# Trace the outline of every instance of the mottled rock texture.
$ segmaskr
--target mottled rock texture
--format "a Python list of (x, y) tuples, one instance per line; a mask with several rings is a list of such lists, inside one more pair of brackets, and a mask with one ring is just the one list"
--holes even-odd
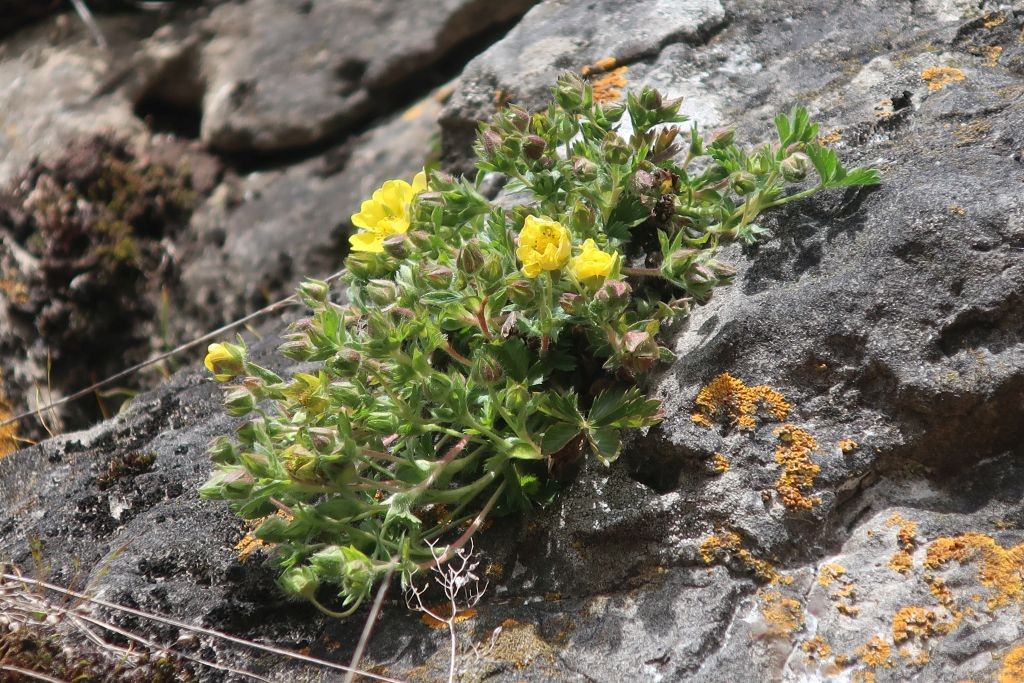
[[(586, 68), (606, 92), (650, 83), (687, 98), (686, 109), (707, 129), (733, 123), (753, 142), (769, 135), (772, 115), (802, 102), (822, 124), (822, 137), (849, 163), (876, 165), (884, 180), (878, 189), (823, 195), (765, 219), (774, 237), (757, 248), (729, 251), (739, 277), (672, 334), (678, 361), (650, 380), (650, 389), (666, 402), (664, 424), (633, 436), (624, 457), (608, 470), (591, 463), (556, 504), (527, 520), (499, 520), (480, 537), (491, 586), (474, 617), (457, 625), (464, 645), (479, 645), (458, 659), (465, 680), (606, 681), (1018, 680), (1024, 624), (1024, 10), (1007, 6), (939, 0), (914, 3), (645, 1), (633, 3), (548, 1), (531, 10), (509, 34), (468, 64), (441, 116), (445, 160), (457, 169), (469, 159), (469, 132), (503, 100), (538, 106), (557, 71)], [(104, 597), (346, 662), (363, 625), (359, 617), (336, 623), (281, 598), (261, 550), (242, 562), (233, 546), (245, 531), (222, 506), (199, 501), (195, 491), (209, 469), (203, 445), (232, 424), (217, 408), (217, 390), (197, 371), (184, 371), (113, 419), (86, 432), (59, 437), (0, 460), (0, 492), (9, 503), (0, 514), (3, 555), (29, 568), (36, 538), (54, 580), (87, 582)], [(415, 143), (427, 154), (427, 135), (396, 140), (397, 119), (360, 137), (354, 148), (382, 150), (324, 180), (311, 159), (240, 182), (261, 197), (244, 209), (207, 208), (197, 233), (220, 220), (226, 245), (211, 261), (262, 264), (292, 253), (283, 232), (326, 245), (343, 237), (347, 203), (375, 184), (378, 170), (399, 173)], [(397, 678), (422, 682), (446, 679), (447, 633), (426, 627), (398, 601), (387, 604), (363, 663)], [(769, 385), (792, 406), (783, 423), (763, 414), (745, 431), (723, 418), (703, 427), (691, 418), (701, 388), (726, 371), (749, 386)], [(324, 680), (324, 672), (203, 642), (204, 653), (281, 680)], [(95, 481), (113, 459), (135, 451), (157, 455), (152, 467), (101, 490)], [(271, 244), (260, 263), (242, 244), (250, 220)], [(188, 277), (196, 291), (216, 290), (201, 267)], [(259, 353), (269, 354), (278, 324), (271, 321)], [(288, 203), (310, 215), (289, 227)], [(244, 301), (244, 289), (215, 295)]]

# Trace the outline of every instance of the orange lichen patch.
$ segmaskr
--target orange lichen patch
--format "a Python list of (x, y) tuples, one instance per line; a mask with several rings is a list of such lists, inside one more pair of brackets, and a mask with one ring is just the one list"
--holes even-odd
[(888, 563), (889, 568), (897, 572), (904, 574), (908, 573), (913, 568), (913, 562), (911, 554), (904, 550), (899, 550), (891, 557)]
[(809, 509), (820, 502), (819, 496), (806, 496), (805, 492), (812, 488), (814, 479), (821, 471), (820, 467), (810, 459), (810, 453), (817, 449), (817, 442), (808, 432), (791, 424), (787, 424), (775, 431), (779, 441), (775, 454), (775, 461), (783, 467), (783, 471), (775, 486), (785, 506), (792, 510)]
[(947, 207), (947, 210), (952, 214), (958, 216), (965, 216), (967, 212), (965, 208), (961, 206), (956, 204), (952, 204)]
[(1004, 656), (1002, 666), (998, 675), (997, 683), (1024, 683), (1024, 643), (1012, 649)]
[(834, 563), (828, 563), (823, 565), (819, 569), (819, 573), (817, 581), (820, 586), (827, 587), (839, 580), (846, 575), (846, 568), (841, 565)]
[(762, 604), (760, 609), (761, 613), (769, 627), (769, 633), (773, 635), (790, 635), (804, 624), (803, 605), (796, 599), (784, 597), (779, 593), (774, 591), (761, 593)]
[(844, 602), (836, 603), (836, 610), (845, 616), (853, 618), (859, 615), (860, 607)]
[(948, 608), (953, 605), (953, 597), (950, 590), (942, 578), (927, 573), (923, 578), (925, 582), (929, 587), (930, 592), (940, 604)]
[[(436, 629), (447, 628), (448, 624), (447, 620), (451, 617), (452, 611), (452, 604), (447, 602), (428, 607), (431, 612), (442, 619), (436, 618), (430, 614), (424, 613), (419, 620), (428, 627)], [(453, 622), (458, 623), (472, 618), (476, 616), (477, 612), (475, 608), (467, 608), (469, 609), (455, 611)]]
[(857, 648), (856, 651), (863, 663), (872, 667), (883, 667), (890, 668), (894, 665), (891, 659), (892, 648), (887, 641), (879, 635), (875, 635), (865, 644)]
[(700, 391), (695, 399), (696, 409), (691, 416), (693, 422), (710, 428), (716, 420), (728, 420), (729, 424), (745, 430), (753, 430), (756, 425), (754, 418), (765, 413), (776, 421), (783, 421), (788, 415), (791, 408), (782, 395), (766, 385), (748, 386), (741, 380), (732, 376), (728, 372), (717, 376)]
[(555, 661), (554, 649), (537, 634), (536, 627), (531, 624), (525, 624), (510, 618), (504, 620), (501, 624), (501, 630), (488, 653), (488, 659), (509, 663), (516, 669), (522, 669), (538, 659), (542, 658), (552, 665)]
[(722, 453), (715, 453), (712, 459), (712, 469), (717, 473), (721, 474), (729, 471), (730, 467), (729, 461)]
[(604, 73), (608, 72), (616, 68), (618, 63), (614, 57), (607, 57), (598, 60), (592, 64), (583, 66), (580, 70), (580, 74), (585, 77), (595, 74)]
[[(0, 427), (0, 459), (12, 453), (18, 449), (17, 427), (17, 423), (13, 423)], [(0, 393), (0, 423), (12, 417), (12, 408), (2, 393)]]
[(0, 291), (13, 303), (17, 305), (23, 305), (28, 303), (29, 297), (28, 287), (25, 283), (19, 280), (11, 278), (0, 278)]
[[(247, 560), (255, 552), (260, 549), (269, 548), (268, 544), (254, 536), (250, 530), (236, 543), (235, 548), (239, 560), (243, 562)], [(257, 523), (263, 521), (257, 519)]]
[(987, 29), (991, 29), (999, 26), (1005, 23), (1006, 17), (1000, 13), (992, 13), (987, 15), (983, 21), (983, 27)]
[(1004, 606), (1011, 602), (1024, 600), (1024, 542), (1010, 549), (1004, 548), (989, 536), (976, 533), (969, 533), (954, 537), (937, 538), (928, 548), (924, 564), (928, 569), (936, 570), (953, 561), (963, 564), (977, 558), (981, 561), (977, 575), (979, 583), (993, 591), (986, 604), (989, 611)]
[(989, 46), (985, 51), (985, 66), (992, 67), (998, 65), (1000, 57), (1004, 49), (1002, 46)]
[(894, 615), (892, 627), (893, 643), (900, 643), (915, 637), (926, 639), (932, 636), (936, 631), (937, 615), (933, 610), (916, 606), (903, 607)]
[(815, 636), (803, 642), (800, 647), (803, 652), (806, 653), (808, 662), (822, 661), (831, 654), (831, 647), (820, 634)]
[(837, 128), (824, 135), (818, 137), (818, 143), (823, 146), (835, 143), (842, 139), (842, 130)]
[(855, 441), (851, 439), (843, 439), (837, 442), (837, 446), (843, 454), (847, 454), (859, 448), (859, 444)]
[(780, 582), (783, 578), (771, 564), (765, 561), (754, 557), (752, 553), (742, 546), (742, 540), (738, 533), (731, 531), (724, 531), (707, 537), (700, 545), (699, 553), (704, 563), (709, 565), (718, 562), (724, 562), (731, 556), (736, 558), (744, 569), (748, 571), (757, 579), (772, 583)]
[(928, 67), (921, 72), (921, 77), (928, 85), (929, 91), (936, 91), (940, 90), (951, 83), (965, 80), (965, 76), (961, 70), (950, 67)]
[(496, 579), (501, 577), (504, 573), (504, 565), (495, 562), (487, 565), (485, 572), (486, 576), (491, 577)]
[(626, 73), (628, 68), (623, 66), (596, 77), (591, 80), (591, 85), (593, 93), (593, 98), (595, 102), (604, 103), (614, 102), (620, 99), (622, 95), (622, 88), (626, 87), (627, 83)]

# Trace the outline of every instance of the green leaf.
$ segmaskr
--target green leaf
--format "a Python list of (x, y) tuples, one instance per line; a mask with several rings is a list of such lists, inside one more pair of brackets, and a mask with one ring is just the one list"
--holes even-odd
[(568, 424), (563, 422), (559, 422), (549, 426), (544, 433), (542, 440), (542, 450), (545, 455), (555, 453), (561, 450), (581, 432), (579, 424)]
[(608, 426), (623, 428), (650, 426), (660, 421), (660, 401), (653, 399), (647, 399), (635, 386), (627, 389), (607, 389), (601, 392), (592, 404), (588, 417), (589, 425), (601, 427)]
[(539, 411), (562, 422), (580, 425), (586, 424), (578, 408), (578, 399), (574, 391), (570, 391), (564, 395), (556, 392), (549, 392), (544, 395), (538, 406)]
[(619, 430), (614, 428), (592, 428), (587, 431), (587, 438), (593, 452), (596, 457), (601, 460), (603, 464), (608, 465), (617, 458), (621, 450), (621, 440)]

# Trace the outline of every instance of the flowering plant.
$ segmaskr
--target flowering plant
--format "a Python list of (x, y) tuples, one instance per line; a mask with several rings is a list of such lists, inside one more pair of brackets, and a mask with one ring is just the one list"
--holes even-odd
[[(765, 233), (754, 221), (760, 212), (827, 188), (878, 183), (875, 170), (842, 168), (833, 152), (815, 143), (816, 129), (802, 108), (775, 120), (780, 140), (750, 150), (736, 146), (732, 130), (704, 140), (695, 127), (684, 133), (678, 105), (647, 88), (621, 105), (601, 106), (578, 76), (561, 77), (549, 108), (533, 114), (513, 105), (482, 126), (477, 146), (479, 173), (473, 182), (436, 173), (385, 183), (353, 218), (352, 252), (346, 262), (347, 305), (332, 302), (327, 282), (307, 280), (298, 291), (312, 315), (292, 326), (280, 352), (307, 365), (287, 379), (247, 359), (242, 344), (212, 344), (206, 365), (224, 382), (227, 411), (248, 417), (232, 437), (220, 437), (210, 447), (216, 469), (201, 494), (228, 501), (241, 517), (260, 521), (254, 536), (277, 547), (283, 587), (334, 615), (354, 612), (379, 577), (396, 568), (406, 580), (415, 570), (452, 558), (491, 514), (521, 512), (549, 502), (589, 453), (607, 465), (620, 455), (620, 430), (655, 425), (661, 418), (659, 402), (645, 397), (637, 385), (650, 369), (673, 355), (658, 343), (660, 331), (729, 280), (736, 271), (715, 258), (718, 245), (730, 240), (755, 241)], [(481, 194), (482, 177), (490, 171), (508, 177), (506, 198), (495, 202)], [(820, 182), (789, 194), (785, 188), (803, 180), (813, 165)], [(634, 130), (628, 140), (618, 133), (627, 114)]]

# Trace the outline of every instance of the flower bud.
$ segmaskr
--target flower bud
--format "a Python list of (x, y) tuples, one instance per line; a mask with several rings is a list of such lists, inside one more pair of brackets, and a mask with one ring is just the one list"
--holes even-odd
[(615, 132), (609, 131), (605, 136), (602, 142), (602, 150), (606, 158), (609, 163), (618, 165), (625, 164), (628, 160), (632, 151), (629, 145)]
[(662, 108), (663, 99), (662, 96), (658, 91), (648, 87), (643, 87), (639, 96), (639, 103), (646, 109), (652, 111)]
[(347, 270), (357, 277), (367, 279), (379, 274), (382, 270), (381, 264), (377, 254), (369, 252), (356, 252), (349, 255), (345, 261), (345, 266)]
[(467, 274), (472, 274), (478, 271), (484, 265), (485, 257), (476, 240), (472, 240), (461, 247), (458, 253), (456, 262), (460, 271)]
[(450, 268), (443, 266), (434, 266), (423, 272), (423, 277), (427, 283), (436, 288), (447, 288), (452, 284), (453, 272)]
[(236, 464), (238, 456), (238, 449), (235, 443), (229, 438), (225, 436), (219, 436), (209, 446), (207, 451), (210, 456), (212, 461), (217, 464)]
[(290, 359), (302, 362), (310, 359), (314, 352), (313, 346), (311, 344), (309, 338), (303, 335), (290, 335), (289, 340), (285, 342), (278, 347), (278, 351), (284, 356)]
[(336, 437), (337, 433), (336, 429), (323, 427), (311, 427), (308, 431), (311, 444), (320, 452), (330, 452), (333, 448), (336, 442)]
[(583, 180), (588, 180), (596, 177), (597, 167), (595, 163), (584, 157), (575, 157), (573, 161), (573, 171)]
[(729, 176), (729, 172), (725, 167), (718, 163), (714, 163), (703, 174), (707, 182), (715, 183), (724, 179)]
[(330, 287), (328, 283), (324, 281), (311, 279), (307, 279), (299, 285), (298, 292), (300, 299), (309, 307), (314, 308), (319, 304), (325, 302), (329, 293)]
[(241, 417), (246, 415), (254, 409), (255, 405), (255, 400), (251, 392), (243, 387), (230, 387), (225, 392), (223, 403), (228, 414), (234, 417)]
[(364, 288), (364, 292), (371, 301), (379, 306), (386, 306), (395, 302), (399, 298), (400, 291), (397, 285), (393, 282), (389, 280), (379, 279), (371, 279)]
[(634, 175), (631, 181), (632, 188), (637, 194), (644, 195), (649, 193), (653, 190), (655, 183), (653, 175), (647, 171), (639, 170)]
[(725, 147), (733, 143), (735, 135), (735, 128), (733, 127), (715, 129), (711, 134), (710, 145), (717, 147)]
[(407, 234), (397, 234), (384, 239), (382, 245), (385, 253), (397, 259), (405, 259), (409, 254), (411, 244)]
[(389, 435), (395, 433), (399, 430), (401, 423), (397, 415), (392, 413), (379, 412), (370, 414), (366, 421), (368, 427), (372, 430), (380, 434), (385, 434)]
[(568, 72), (562, 75), (557, 79), (556, 86), (554, 90), (554, 99), (559, 106), (568, 112), (576, 112), (583, 106), (585, 98), (585, 85), (582, 79), (576, 73)]
[(713, 270), (702, 264), (694, 264), (687, 270), (686, 279), (688, 283), (699, 286), (716, 282), (717, 278)]
[(571, 315), (579, 313), (583, 304), (583, 298), (577, 294), (568, 292), (562, 294), (559, 300), (560, 307), (567, 313)]
[(214, 378), (219, 382), (225, 382), (236, 376), (244, 373), (244, 348), (236, 344), (222, 343), (213, 343), (208, 346), (208, 353), (204, 359), (204, 363), (207, 369), (214, 374)]
[(594, 297), (597, 301), (617, 303), (628, 303), (630, 299), (632, 290), (630, 285), (626, 282), (622, 280), (607, 280), (597, 292)]
[(745, 171), (738, 171), (730, 175), (730, 187), (736, 194), (745, 195), (753, 192), (756, 188), (756, 179), (753, 174)]
[(406, 234), (410, 242), (418, 249), (427, 249), (430, 245), (431, 235), (425, 231), (421, 230), (414, 230)]
[(715, 275), (719, 279), (728, 279), (733, 277), (737, 274), (737, 270), (733, 267), (727, 264), (712, 260), (707, 262), (707, 266)]
[(810, 164), (810, 159), (804, 152), (797, 152), (792, 154), (782, 161), (780, 168), (784, 179), (789, 182), (797, 182), (801, 181), (806, 177)]
[(361, 361), (361, 356), (359, 352), (350, 348), (344, 348), (336, 354), (333, 360), (333, 366), (339, 374), (346, 375), (354, 374), (358, 368)]
[(487, 386), (495, 384), (501, 380), (504, 376), (504, 368), (499, 360), (486, 350), (483, 350), (475, 355), (471, 371), (471, 375), (474, 380), (481, 384)]
[(524, 109), (516, 105), (513, 105), (508, 108), (507, 115), (508, 119), (512, 126), (522, 133), (528, 130), (531, 120), (530, 114)]
[(528, 135), (523, 145), (523, 153), (528, 159), (537, 160), (543, 156), (547, 143), (543, 138), (537, 135)]
[(496, 258), (492, 256), (485, 258), (483, 266), (480, 271), (480, 277), (486, 282), (493, 282), (499, 279), (503, 274), (503, 269), (500, 261)]
[(284, 572), (277, 581), (285, 592), (298, 596), (308, 598), (314, 597), (318, 586), (318, 582), (315, 571), (310, 567), (292, 567)]
[(660, 358), (659, 346), (648, 333), (643, 331), (631, 331), (622, 336), (619, 360), (628, 371), (635, 376), (643, 373), (650, 369)]
[(485, 152), (489, 155), (494, 155), (498, 149), (500, 149), (502, 142), (502, 137), (498, 132), (491, 128), (486, 128), (480, 135), (480, 141)]
[(533, 304), (536, 298), (536, 294), (532, 283), (527, 280), (521, 279), (511, 282), (507, 287), (507, 295), (515, 304), (521, 308), (525, 308)]

